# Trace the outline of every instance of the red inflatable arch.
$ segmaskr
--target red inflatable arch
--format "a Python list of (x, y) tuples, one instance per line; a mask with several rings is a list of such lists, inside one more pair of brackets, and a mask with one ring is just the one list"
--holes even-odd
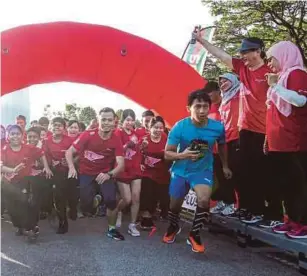
[[(191, 91), (203, 87), (206, 82), (194, 69), (178, 58), (150, 41), (110, 27), (88, 24), (68, 22), (27, 25), (7, 30), (1, 33), (1, 81), (2, 95), (36, 84), (64, 81), (96, 85), (124, 95), (147, 108), (151, 108), (165, 118), (171, 126), (176, 120), (186, 116), (186, 96)], [(107, 99), (100, 103), (102, 107), (108, 105)]]

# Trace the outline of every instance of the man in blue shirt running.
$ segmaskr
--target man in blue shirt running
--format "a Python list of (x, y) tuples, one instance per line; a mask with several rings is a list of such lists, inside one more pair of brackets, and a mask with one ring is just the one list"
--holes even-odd
[(213, 182), (213, 146), (217, 141), (219, 154), (222, 162), (224, 175), (228, 180), (233, 175), (228, 167), (225, 144), (225, 131), (222, 123), (208, 118), (211, 102), (209, 95), (203, 89), (192, 92), (188, 97), (188, 104), (187, 109), (191, 116), (176, 123), (169, 134), (168, 140), (165, 151), (165, 158), (174, 162), (171, 169), (171, 181), (169, 190), (171, 198), (169, 216), (170, 224), (163, 238), (163, 242), (170, 244), (174, 242), (177, 234), (179, 234), (181, 230), (179, 226), (179, 215), (184, 198), (190, 189), (194, 190), (197, 196), (197, 207), (192, 227), (187, 242), (192, 248), (193, 252), (204, 252), (205, 250), (200, 238), (200, 229), (205, 222), (209, 209), (209, 204)]

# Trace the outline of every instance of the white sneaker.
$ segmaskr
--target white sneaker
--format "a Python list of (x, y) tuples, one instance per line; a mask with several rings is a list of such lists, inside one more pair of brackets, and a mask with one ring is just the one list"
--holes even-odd
[(236, 209), (234, 205), (235, 204), (230, 204), (226, 205), (226, 207), (221, 211), (221, 215), (226, 216), (227, 216), (231, 215), (235, 213)]
[(140, 232), (137, 230), (136, 225), (137, 224), (131, 223), (130, 223), (128, 228), (128, 232), (131, 236), (136, 237), (140, 236)]
[(116, 227), (119, 228), (121, 227), (122, 221), (122, 212), (118, 212), (117, 216)]
[(210, 209), (210, 213), (213, 214), (217, 214), (224, 210), (226, 206), (223, 201), (218, 201), (217, 205), (214, 207)]

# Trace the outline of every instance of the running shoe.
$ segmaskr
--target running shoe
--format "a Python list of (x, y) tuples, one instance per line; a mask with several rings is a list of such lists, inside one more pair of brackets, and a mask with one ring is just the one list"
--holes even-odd
[(290, 231), (285, 234), (288, 238), (297, 239), (306, 239), (307, 237), (307, 226), (301, 226), (301, 227), (294, 229)]
[(64, 221), (60, 221), (59, 224), (56, 234), (64, 234), (68, 232), (68, 221), (66, 220)]
[(262, 228), (270, 229), (280, 225), (283, 225), (284, 223), (280, 221), (274, 220), (263, 220), (258, 226)]
[(210, 213), (213, 214), (218, 214), (222, 212), (226, 206), (223, 201), (218, 201), (217, 205), (214, 207), (210, 209)]
[(172, 224), (170, 224), (170, 225), (167, 230), (167, 231), (163, 237), (163, 240), (161, 240), (165, 243), (170, 244), (175, 242), (176, 236), (177, 235), (181, 232), (181, 229), (178, 224), (176, 226)]
[(195, 234), (191, 232), (187, 240), (187, 244), (191, 246), (192, 251), (198, 253), (204, 253), (205, 249), (205, 248), (201, 241), (200, 235), (199, 233)]
[(118, 212), (117, 216), (116, 225), (117, 228), (120, 228), (122, 223), (122, 212)]
[(239, 221), (240, 219), (241, 221), (248, 217), (250, 214), (248, 211), (249, 210), (243, 209), (241, 209), (243, 208), (239, 209), (238, 214)]
[(30, 231), (26, 231), (26, 234), (28, 242), (35, 242), (38, 236), (38, 232), (37, 232), (34, 230), (28, 230)]
[(286, 234), (286, 233), (291, 231), (294, 230), (298, 230), (296, 229), (300, 228), (300, 225), (292, 221), (289, 221), (281, 225), (277, 225), (277, 226), (272, 228), (272, 230), (274, 233), (281, 234)]
[(263, 220), (263, 217), (262, 216), (258, 216), (251, 214), (249, 214), (249, 215), (245, 217), (245, 219), (240, 220), (244, 223), (249, 224), (254, 224), (259, 222)]
[(128, 227), (128, 234), (129, 234), (134, 237), (136, 237), (140, 236), (140, 233), (136, 227), (136, 224), (132, 223), (130, 223)]
[(126, 239), (124, 237), (117, 229), (111, 228), (113, 229), (108, 230), (107, 235), (108, 237), (118, 241), (122, 241)]
[(150, 230), (155, 226), (153, 222), (152, 218), (147, 217), (143, 217), (141, 220), (140, 226), (142, 230)]
[(221, 215), (224, 216), (229, 216), (234, 214), (236, 210), (235, 206), (233, 205), (235, 204), (229, 204), (221, 211)]

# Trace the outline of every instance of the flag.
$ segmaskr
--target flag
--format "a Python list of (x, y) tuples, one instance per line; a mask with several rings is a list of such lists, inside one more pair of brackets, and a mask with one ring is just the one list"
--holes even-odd
[[(202, 76), (205, 64), (205, 63), (208, 52), (199, 42), (194, 43), (196, 44), (191, 44), (191, 42), (189, 42), (183, 54), (182, 59), (190, 65)], [(212, 41), (213, 36), (215, 29), (214, 25), (210, 27), (201, 27), (201, 32), (202, 38), (210, 42)]]

